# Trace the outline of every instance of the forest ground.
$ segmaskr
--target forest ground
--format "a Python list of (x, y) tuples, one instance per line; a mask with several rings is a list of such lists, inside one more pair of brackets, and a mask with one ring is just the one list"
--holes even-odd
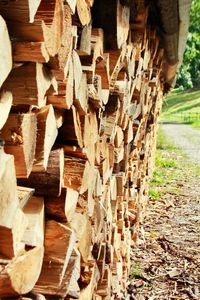
[(132, 248), (131, 258), (132, 264), (128, 291), (131, 296), (130, 299), (137, 300), (168, 300), (177, 299), (179, 300), (192, 299), (200, 300), (200, 131), (198, 143), (197, 133), (185, 125), (169, 124), (163, 124), (159, 137), (157, 154), (156, 155), (156, 168), (150, 185), (149, 200), (146, 211), (145, 217), (141, 225), (141, 230), (138, 244)]

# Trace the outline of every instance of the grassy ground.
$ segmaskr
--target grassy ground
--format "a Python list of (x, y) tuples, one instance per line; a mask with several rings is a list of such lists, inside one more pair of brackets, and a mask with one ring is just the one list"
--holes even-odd
[(162, 118), (163, 119), (173, 120), (175, 121), (187, 123), (192, 125), (195, 127), (200, 128), (200, 90), (196, 90), (192, 89), (194, 90), (181, 91), (175, 90), (168, 96), (164, 99)]
[(156, 156), (156, 167), (154, 172), (153, 177), (150, 183), (149, 197), (153, 200), (159, 200), (163, 195), (167, 194), (172, 194), (177, 195), (181, 193), (181, 189), (177, 186), (176, 182), (182, 179), (189, 170), (193, 174), (196, 176), (200, 176), (200, 167), (196, 165), (186, 161), (184, 156), (181, 151), (174, 147), (174, 145), (167, 140), (163, 133), (161, 129), (159, 129), (158, 136)]

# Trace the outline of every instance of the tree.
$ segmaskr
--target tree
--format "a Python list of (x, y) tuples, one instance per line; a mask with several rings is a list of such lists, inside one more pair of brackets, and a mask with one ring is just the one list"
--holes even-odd
[(177, 85), (178, 87), (182, 86), (185, 88), (196, 87), (200, 85), (200, 0), (193, 0), (192, 3), (190, 13), (190, 21), (188, 37), (185, 53), (184, 54), (183, 63), (180, 69), (179, 74), (177, 80)]

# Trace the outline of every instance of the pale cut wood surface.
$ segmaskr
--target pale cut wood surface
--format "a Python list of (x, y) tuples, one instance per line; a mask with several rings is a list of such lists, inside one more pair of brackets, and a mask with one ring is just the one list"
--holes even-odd
[(12, 59), (11, 44), (7, 28), (6, 24), (3, 18), (0, 15), (0, 88), (10, 72), (12, 68)]

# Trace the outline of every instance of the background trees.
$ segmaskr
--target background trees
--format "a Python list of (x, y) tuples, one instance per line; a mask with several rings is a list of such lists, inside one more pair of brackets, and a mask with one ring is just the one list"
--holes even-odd
[(192, 2), (190, 14), (190, 23), (187, 43), (182, 66), (181, 66), (177, 80), (177, 87), (183, 87), (184, 89), (189, 88), (196, 87), (200, 86), (200, 0), (193, 0)]

